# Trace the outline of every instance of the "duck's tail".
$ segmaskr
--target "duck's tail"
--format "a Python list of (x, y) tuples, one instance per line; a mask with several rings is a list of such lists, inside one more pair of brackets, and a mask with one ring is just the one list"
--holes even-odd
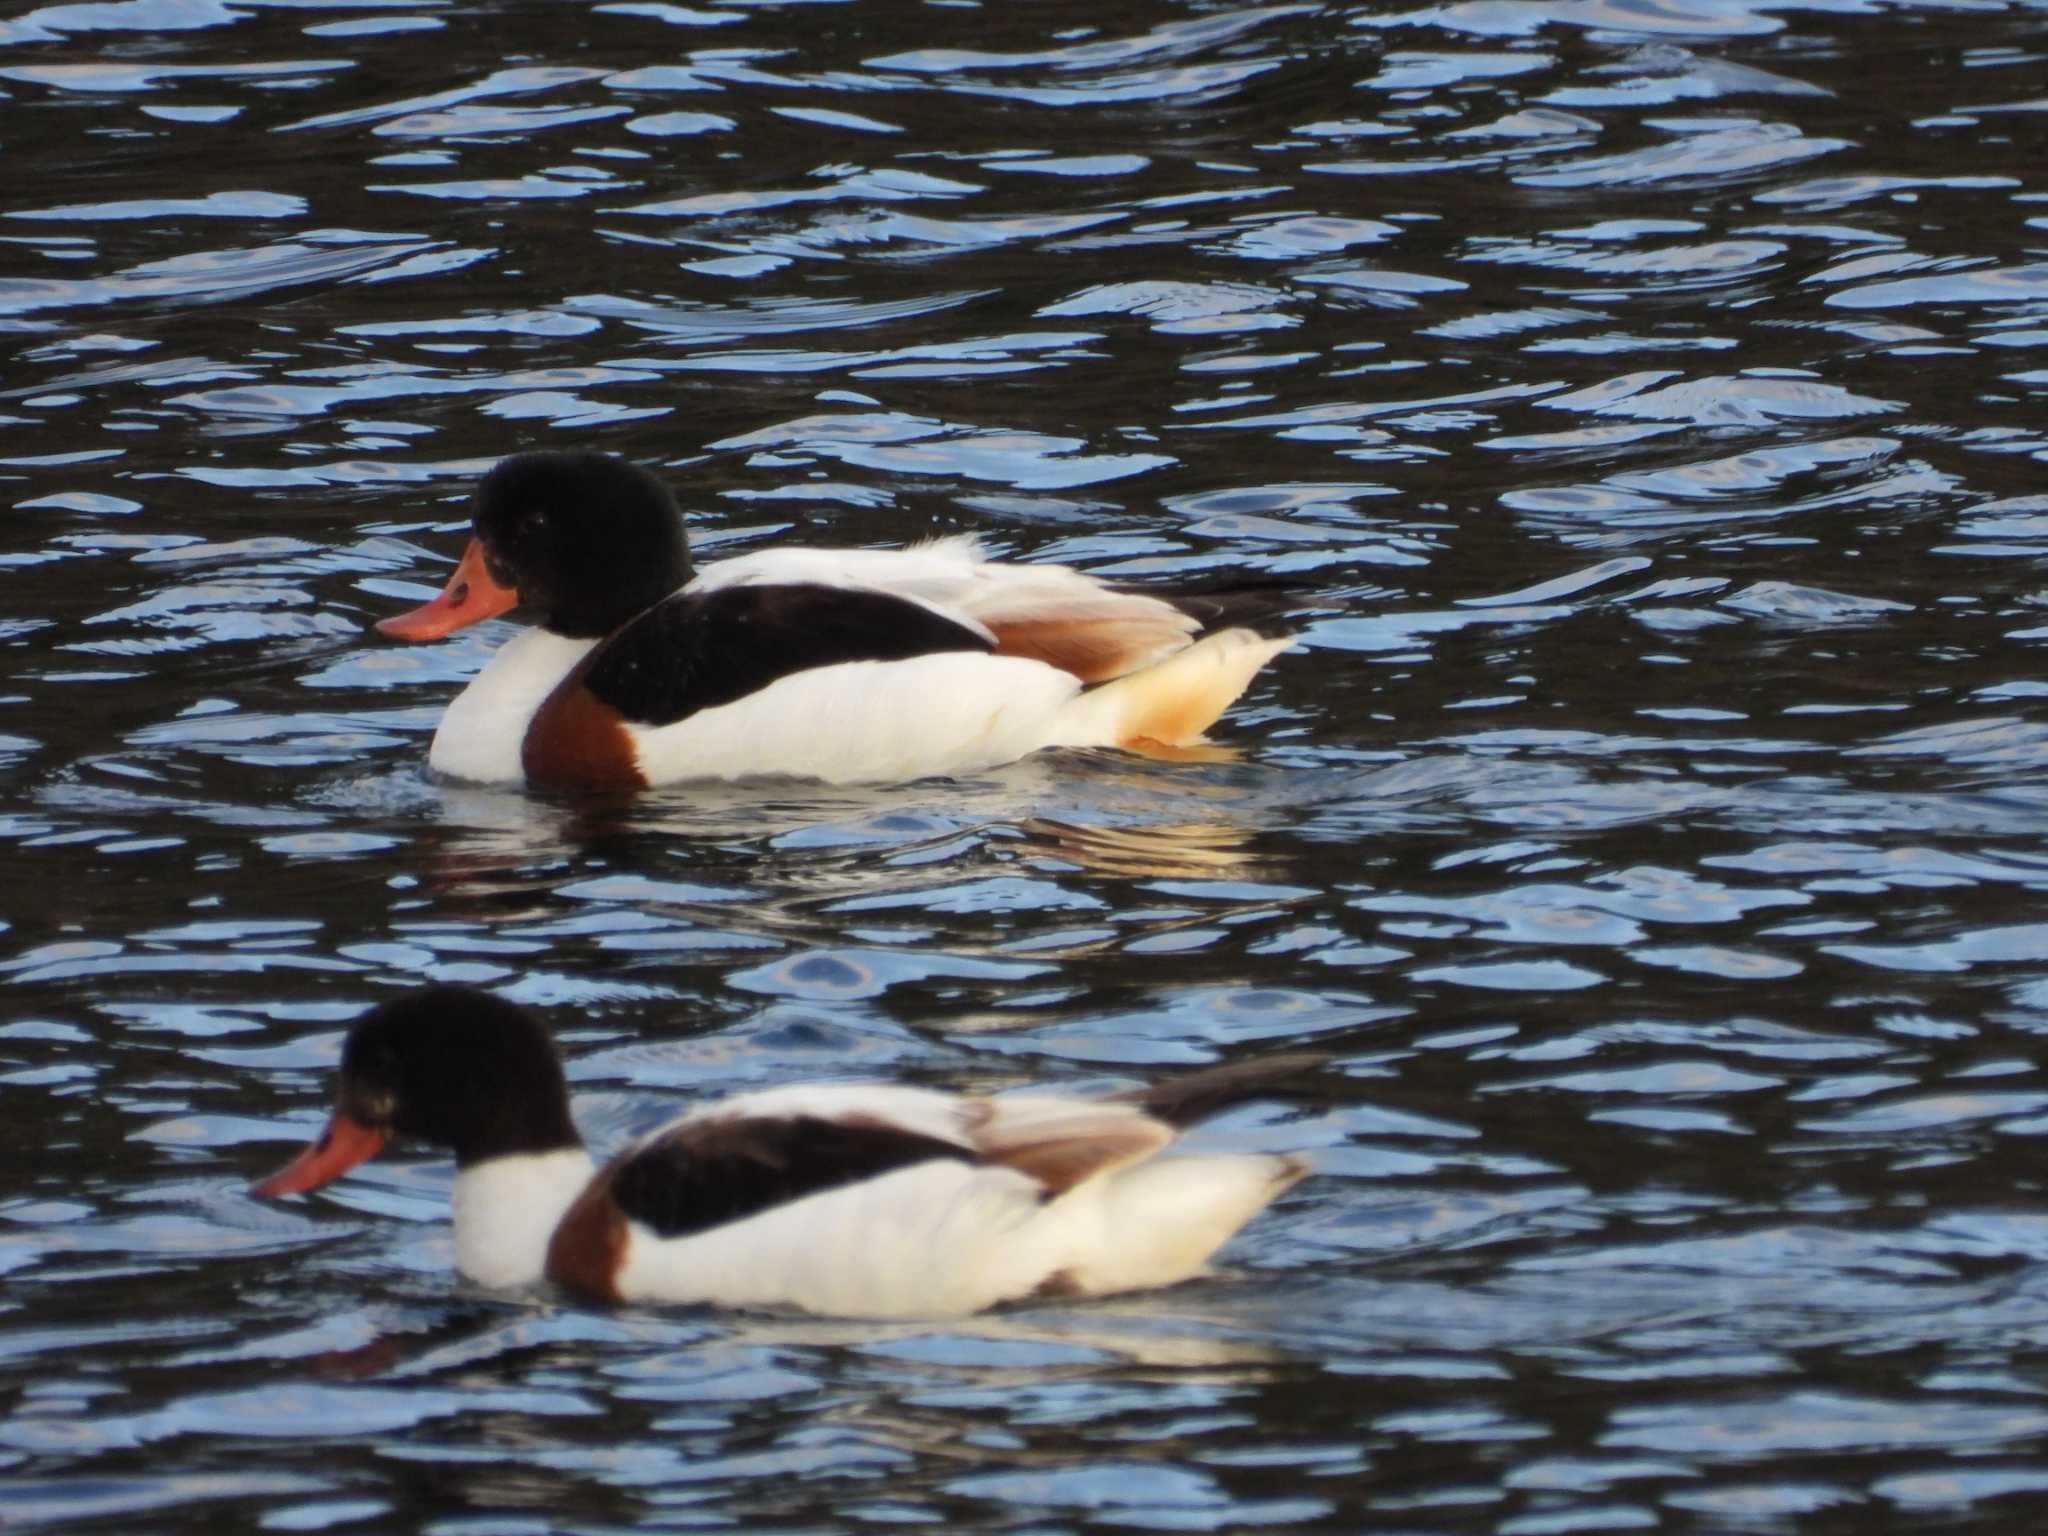
[(1201, 635), (1232, 627), (1250, 628), (1268, 634), (1280, 634), (1291, 617), (1328, 602), (1291, 580), (1272, 575), (1236, 573), (1222, 577), (1170, 584), (1137, 583), (1113, 585), (1112, 590), (1129, 595), (1149, 597), (1165, 603), (1197, 623)]
[(1080, 694), (1060, 711), (1049, 746), (1185, 747), (1202, 743), (1204, 731), (1241, 695), (1264, 664), (1293, 643), (1291, 635), (1268, 639), (1242, 627), (1213, 632), (1164, 660)]
[(1244, 1102), (1262, 1098), (1304, 1098), (1316, 1092), (1313, 1084), (1305, 1081), (1329, 1065), (1330, 1055), (1315, 1051), (1296, 1051), (1262, 1055), (1188, 1072), (1112, 1096), (1115, 1101), (1136, 1104), (1148, 1114), (1177, 1128), (1186, 1128)]
[(1076, 1236), (1056, 1289), (1073, 1295), (1098, 1295), (1170, 1285), (1203, 1274), (1213, 1253), (1269, 1203), (1312, 1170), (1307, 1159), (1296, 1155), (1216, 1154), (1157, 1157), (1089, 1184), (1045, 1208), (1049, 1217), (1076, 1220)]

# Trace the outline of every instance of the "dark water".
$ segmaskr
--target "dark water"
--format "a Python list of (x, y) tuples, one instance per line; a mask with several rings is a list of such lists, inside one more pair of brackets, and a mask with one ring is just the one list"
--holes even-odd
[[(44, 7), (0, 23), (0, 387), (0, 658), (0, 1138), (9, 1171), (0, 1207), (0, 1526), (447, 1533), (943, 1529), (1459, 1532), (2031, 1530), (2048, 1510), (2048, 1081), (2038, 1063), (2048, 1022), (2048, 579), (2048, 7), (1997, 3), (1483, 0), (1413, 9), (1214, 3), (477, 4), (120, 0)], [(319, 1120), (340, 1027), (365, 1003), (425, 976), (487, 984), (545, 1009), (567, 1045), (585, 1124), (607, 1143), (711, 1089), (869, 1072), (943, 1084), (1098, 1083), (1305, 1042), (1338, 1056), (1324, 1102), (1237, 1112), (1209, 1140), (1315, 1152), (1321, 1171), (1233, 1246), (1225, 1274), (1167, 1294), (922, 1328), (551, 1308), (466, 1290), (448, 1274), (445, 1164), (395, 1159), (297, 1207), (242, 1194)], [(669, 466), (707, 551), (977, 531), (1002, 552), (1135, 577), (1251, 569), (1296, 577), (1330, 599), (1230, 721), (1235, 761), (1177, 766), (1086, 754), (892, 791), (666, 791), (609, 811), (432, 783), (422, 765), (438, 710), (499, 635), (398, 649), (364, 626), (436, 587), (456, 553), (464, 485), (501, 453), (593, 444)]]

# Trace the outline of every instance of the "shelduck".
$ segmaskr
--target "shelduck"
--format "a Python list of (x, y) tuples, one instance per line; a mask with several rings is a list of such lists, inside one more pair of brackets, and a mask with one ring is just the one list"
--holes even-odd
[(454, 1150), (453, 1239), (459, 1271), (486, 1286), (519, 1287), (547, 1280), (588, 1301), (702, 1303), (882, 1319), (946, 1318), (1028, 1298), (1084, 1297), (1172, 1284), (1203, 1272), (1211, 1254), (1309, 1167), (1301, 1156), (1254, 1153), (1163, 1155), (1181, 1128), (1226, 1106), (1274, 1091), (1321, 1060), (1297, 1054), (1201, 1071), (1123, 1096), (1091, 1099), (1031, 1093), (990, 1097), (884, 1084), (813, 1084), (752, 1092), (693, 1110), (635, 1141), (598, 1169), (572, 1123), (563, 1072), (551, 1037), (529, 1013), (487, 992), (433, 985), (375, 1007), (351, 1028), (343, 1048), (335, 1109), (324, 1133), (285, 1169), (251, 1188), (262, 1197), (301, 1193), (331, 1181), (398, 1138), (415, 1138)]
[(1068, 567), (986, 561), (970, 536), (945, 537), (904, 550), (771, 549), (712, 564), (694, 576), (682, 516), (666, 484), (647, 469), (599, 452), (517, 454), (487, 472), (472, 497), (473, 537), (441, 595), (375, 626), (388, 637), (427, 641), (516, 608), (537, 622), (501, 647), (444, 714), (429, 751), (432, 769), (456, 779), (581, 791), (626, 791), (669, 782), (787, 776), (837, 784), (890, 782), (987, 769), (1049, 747), (1178, 747), (1194, 744), (1289, 639), (1259, 634), (1238, 620), (1274, 607), (1271, 589), (1171, 593), (1114, 585)]

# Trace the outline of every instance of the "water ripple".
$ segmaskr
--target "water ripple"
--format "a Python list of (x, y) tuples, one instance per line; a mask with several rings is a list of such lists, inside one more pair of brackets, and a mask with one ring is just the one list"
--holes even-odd
[[(121, 1), (24, 7), (0, 24), (17, 193), (1, 222), (0, 321), (19, 341), (0, 398), (0, 468), (15, 536), (2, 552), (0, 1078), (23, 1155), (0, 1211), (10, 1521), (160, 1529), (939, 1525), (1241, 1529), (2025, 1528), (2045, 1486), (2037, 1342), (2048, 1334), (2036, 1149), (2047, 1132), (2043, 682), (2043, 217), (2029, 159), (2041, 49), (2029, 7), (1692, 0), (1484, 0), (1346, 14), (1294, 3), (1129, 8), (612, 2), (578, 10)], [(1301, 1099), (1243, 1105), (1194, 1132), (1190, 1150), (1305, 1151), (1318, 1170), (1223, 1250), (1217, 1274), (1166, 1293), (924, 1325), (544, 1305), (453, 1279), (447, 1159), (405, 1150), (287, 1205), (243, 1190), (323, 1122), (343, 1029), (362, 1007), (427, 978), (487, 985), (540, 1011), (564, 1045), (576, 1122), (602, 1153), (720, 1091), (862, 1075), (1005, 1092), (1044, 1082), (1095, 1092), (1299, 1045), (1330, 1058)], [(425, 739), (506, 626), (406, 648), (367, 627), (446, 581), (482, 468), (536, 445), (611, 449), (672, 481), (704, 559), (784, 542), (874, 548), (969, 532), (1009, 559), (1073, 561), (1121, 582), (1270, 583), (1298, 637), (1189, 761), (1079, 751), (912, 787), (678, 786), (608, 805), (436, 782)]]

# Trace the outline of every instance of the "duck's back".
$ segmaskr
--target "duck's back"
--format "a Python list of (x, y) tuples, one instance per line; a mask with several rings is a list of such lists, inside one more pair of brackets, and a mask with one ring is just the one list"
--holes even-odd
[(1130, 674), (1186, 647), (1203, 628), (1202, 621), (1163, 597), (1119, 588), (1071, 567), (1053, 564), (1014, 564), (987, 560), (972, 536), (960, 535), (930, 541), (901, 550), (775, 549), (709, 565), (685, 590), (704, 591), (721, 587), (803, 582), (880, 592), (929, 608), (980, 632), (997, 654), (1037, 660), (1066, 671), (1087, 684)]

